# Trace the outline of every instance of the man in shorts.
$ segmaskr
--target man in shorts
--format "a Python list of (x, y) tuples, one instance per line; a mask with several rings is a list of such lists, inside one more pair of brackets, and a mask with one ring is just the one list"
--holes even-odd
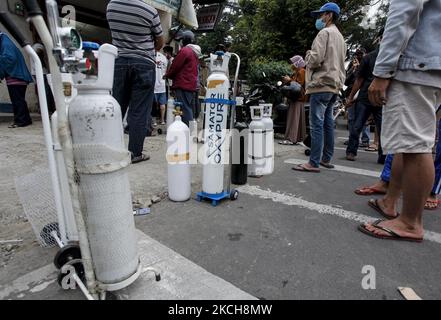
[(389, 188), (397, 188), (403, 192), (403, 206), (399, 216), (388, 221), (377, 220), (373, 223), (360, 225), (359, 230), (375, 238), (421, 242), (424, 235), (422, 216), (425, 202), (431, 191), (434, 180), (434, 168), (432, 154), (432, 149), (435, 143), (436, 125), (436, 110), (441, 102), (441, 32), (441, 19), (441, 0), (391, 0), (389, 12), (384, 34), (374, 71), (375, 78), (369, 89), (369, 98), (372, 104), (383, 106), (383, 124), (381, 139), (384, 152), (395, 155), (392, 167), (392, 174)]

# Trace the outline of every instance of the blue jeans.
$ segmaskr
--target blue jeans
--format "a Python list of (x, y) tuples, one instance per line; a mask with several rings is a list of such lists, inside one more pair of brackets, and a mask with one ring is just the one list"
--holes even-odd
[(154, 88), (156, 73), (156, 66), (151, 62), (144, 59), (120, 57), (116, 59), (113, 89), (113, 97), (120, 103), (123, 119), (128, 109), (127, 119), (129, 131), (129, 143), (128, 150), (132, 153), (132, 157), (137, 157), (142, 155), (144, 140), (147, 135), (151, 120), (151, 113), (154, 96)]
[(182, 121), (188, 126), (189, 126), (189, 122), (194, 119), (193, 114), (193, 106), (194, 92), (180, 89), (176, 89), (175, 93), (176, 97), (176, 102), (181, 102), (183, 106), (182, 107), (183, 114), (182, 117)]
[(326, 163), (331, 161), (334, 151), (334, 129), (333, 108), (337, 98), (337, 94), (331, 93), (317, 93), (315, 94), (311, 94), (310, 101), (310, 124), (311, 146), (310, 164), (314, 167), (318, 168), (321, 160)]
[[(348, 109), (348, 127), (350, 133), (353, 129), (355, 119), (354, 110), (355, 110), (353, 107)], [(364, 126), (362, 133), (361, 139), (362, 143), (370, 144), (370, 135), (369, 128), (368, 126)]]
[[(381, 136), (382, 109), (383, 108), (378, 107), (374, 107), (368, 103), (361, 101), (357, 101), (355, 105), (349, 109), (354, 109), (354, 120), (352, 128), (350, 131), (350, 135), (349, 142), (347, 147), (346, 154), (352, 154), (356, 156), (358, 151), (359, 143), (359, 139), (360, 135), (364, 129), (366, 122), (371, 114), (373, 115), (378, 134)], [(382, 150), (381, 145), (381, 141), (379, 141), (378, 154), (378, 158), (379, 162), (384, 162)]]

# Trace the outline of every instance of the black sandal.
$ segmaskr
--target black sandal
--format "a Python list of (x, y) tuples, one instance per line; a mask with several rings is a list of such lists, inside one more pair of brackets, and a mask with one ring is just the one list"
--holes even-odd
[(150, 160), (150, 156), (143, 154), (142, 155), (135, 157), (133, 157), (131, 162), (133, 163), (131, 164), (135, 164), (141, 162)]
[(385, 220), (378, 220), (371, 224), (374, 228), (381, 230), (387, 233), (389, 235), (380, 235), (375, 233), (371, 231), (366, 228), (366, 224), (362, 224), (358, 226), (358, 230), (365, 234), (375, 238), (381, 239), (392, 240), (396, 240), (413, 242), (417, 242), (419, 243), (423, 241), (423, 238), (416, 238), (404, 237), (399, 235), (391, 229), (380, 226), (379, 224)]

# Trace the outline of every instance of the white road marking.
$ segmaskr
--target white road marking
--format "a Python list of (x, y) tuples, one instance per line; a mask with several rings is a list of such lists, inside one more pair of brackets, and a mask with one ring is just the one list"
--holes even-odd
[[(378, 153), (376, 152), (372, 152), (366, 151), (362, 149), (359, 148), (357, 152), (360, 153), (365, 153), (374, 154), (374, 155)], [(345, 151), (348, 149), (340, 147), (335, 147), (333, 148), (337, 150), (341, 150)]]
[[(345, 166), (335, 165), (335, 169), (325, 169), (326, 170), (338, 171), (341, 172), (353, 174), (368, 176), (378, 178), (380, 177), (381, 173), (380, 171), (374, 171)], [(287, 163), (285, 164), (290, 164), (294, 165), (301, 164), (305, 163), (305, 160), (299, 159), (289, 159), (283, 162)], [(325, 168), (321, 167), (321, 170)]]
[[(238, 188), (239, 192), (264, 199), (272, 200), (274, 202), (290, 206), (294, 206), (318, 212), (318, 213), (326, 215), (331, 215), (361, 223), (368, 223), (373, 222), (375, 218), (355, 212), (342, 209), (329, 205), (320, 204), (313, 202), (307, 201), (294, 195), (278, 193), (270, 190), (264, 190), (257, 186), (246, 185)], [(425, 231), (424, 239), (440, 244), (441, 244), (441, 234), (429, 231)]]

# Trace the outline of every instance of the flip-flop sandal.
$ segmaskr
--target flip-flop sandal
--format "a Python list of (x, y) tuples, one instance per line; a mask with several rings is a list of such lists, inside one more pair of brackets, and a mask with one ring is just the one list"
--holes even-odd
[(441, 200), (436, 199), (436, 200), (431, 199), (427, 199), (424, 208), (426, 210), (432, 210), (430, 211), (436, 210), (438, 209), (441, 202)]
[(368, 187), (362, 187), (355, 190), (353, 191), (358, 195), (383, 195), (387, 193), (383, 191), (376, 188), (367, 186)]
[(292, 168), (292, 170), (304, 172), (307, 172), (320, 173), (320, 169), (318, 168), (308, 168), (301, 164), (299, 164)]
[(320, 165), (328, 169), (334, 169), (335, 167), (335, 166), (329, 163), (324, 162), (320, 162)]
[(385, 220), (378, 220), (373, 223), (372, 222), (372, 226), (389, 234), (390, 235), (380, 235), (375, 233), (371, 231), (366, 228), (366, 224), (362, 224), (358, 226), (358, 230), (365, 234), (375, 238), (381, 239), (392, 240), (406, 241), (413, 242), (417, 242), (419, 243), (423, 241), (423, 238), (414, 238), (404, 237), (399, 235), (390, 229), (381, 226), (378, 224), (382, 222)]
[(150, 159), (150, 156), (143, 154), (140, 156), (139, 156), (132, 158), (132, 164), (135, 164), (140, 162), (147, 161)]
[(8, 128), (16, 128), (20, 127), (16, 124), (14, 123), (10, 125), (9, 124)]
[(395, 219), (399, 216), (398, 212), (396, 216), (391, 216), (385, 213), (381, 208), (378, 203), (378, 199), (372, 199), (368, 201), (368, 205), (379, 213), (385, 218), (389, 220)]

